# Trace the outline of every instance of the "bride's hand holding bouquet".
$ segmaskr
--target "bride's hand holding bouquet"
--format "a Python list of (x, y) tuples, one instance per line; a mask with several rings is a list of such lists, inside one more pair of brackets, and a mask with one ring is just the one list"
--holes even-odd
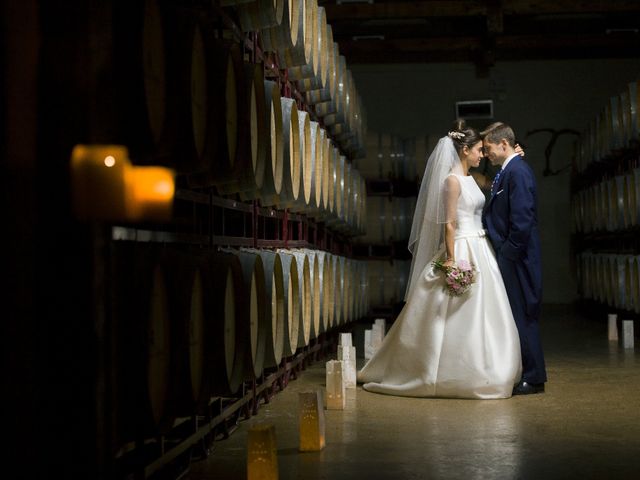
[(445, 273), (445, 288), (448, 293), (453, 296), (460, 296), (467, 292), (475, 281), (476, 270), (473, 263), (465, 260), (461, 260), (457, 262), (451, 259), (444, 261), (438, 260), (433, 263), (435, 269)]

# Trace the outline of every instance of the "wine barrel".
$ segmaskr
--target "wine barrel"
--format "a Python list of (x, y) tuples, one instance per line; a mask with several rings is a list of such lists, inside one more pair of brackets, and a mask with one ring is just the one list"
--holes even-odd
[(318, 65), (319, 55), (317, 38), (318, 34), (317, 16), (318, 12), (317, 0), (303, 0), (302, 5), (303, 11), (301, 27), (298, 32), (298, 38), (295, 46), (284, 52), (285, 57), (284, 62), (288, 67), (288, 75), (291, 80), (296, 80), (315, 77), (318, 71)]
[(308, 113), (304, 111), (298, 111), (299, 129), (300, 159), (301, 181), (301, 193), (298, 197), (298, 202), (292, 208), (293, 211), (305, 211), (311, 206), (312, 184), (314, 177), (315, 160), (312, 156), (312, 147), (311, 126), (310, 117)]
[(161, 250), (153, 245), (140, 244), (133, 242), (116, 242), (113, 247), (114, 268), (113, 273), (116, 303), (114, 308), (115, 318), (114, 351), (119, 352), (114, 359), (116, 366), (116, 409), (118, 437), (121, 443), (166, 433), (175, 420), (175, 412), (170, 407), (171, 352), (171, 321), (165, 274), (161, 262)]
[(623, 108), (621, 95), (615, 95), (610, 98), (611, 132), (611, 150), (618, 151), (623, 148), (625, 139), (624, 134), (622, 112)]
[(627, 257), (626, 255), (611, 255), (611, 283), (613, 290), (612, 296), (613, 304), (616, 308), (625, 309), (627, 305), (626, 290), (626, 279), (625, 275), (626, 271)]
[(344, 278), (345, 270), (345, 257), (336, 255), (334, 258), (334, 278), (335, 286), (334, 307), (335, 305), (334, 314), (334, 326), (339, 327), (345, 323), (346, 321), (344, 313), (346, 309), (344, 292), (345, 282)]
[(235, 0), (227, 3), (236, 5), (241, 28), (245, 32), (256, 31), (265, 28), (280, 25), (283, 19), (284, 7), (284, 0), (265, 0), (241, 1)]
[(261, 256), (264, 269), (266, 306), (265, 312), (266, 334), (264, 367), (275, 367), (279, 365), (283, 355), (284, 341), (285, 316), (286, 312), (285, 303), (285, 286), (282, 260), (280, 254), (271, 250), (261, 249), (245, 249)]
[(206, 386), (205, 343), (204, 287), (201, 270), (206, 267), (200, 258), (192, 252), (167, 247), (163, 263), (167, 285), (169, 312), (171, 323), (170, 335), (171, 341), (171, 371), (170, 390), (171, 406), (176, 417), (192, 416), (205, 406), (209, 398)]
[(288, 357), (294, 355), (297, 349), (300, 325), (301, 309), (300, 282), (296, 258), (290, 253), (286, 251), (278, 251), (282, 263), (283, 273), (284, 289), (283, 287), (285, 314), (284, 316), (285, 322), (283, 344), (283, 356)]
[(305, 178), (304, 183), (308, 180), (310, 185), (309, 198), (307, 204), (297, 208), (301, 211), (313, 216), (318, 213), (320, 202), (321, 204), (321, 194), (322, 180), (321, 176), (322, 170), (322, 152), (320, 147), (319, 126), (318, 122), (312, 121), (309, 124), (309, 133), (308, 140), (310, 148), (308, 160), (306, 161), (307, 167), (306, 172), (310, 175), (303, 175), (303, 177), (308, 176), (311, 178)]
[(370, 244), (387, 244), (394, 234), (393, 209), (393, 202), (391, 198), (380, 196), (367, 198), (366, 223), (366, 234), (356, 240), (359, 242)]
[(278, 48), (278, 54), (281, 65), (288, 68), (306, 65), (312, 62), (312, 37), (314, 26), (311, 16), (316, 10), (309, 9), (307, 0), (290, 0), (289, 4), (292, 12), (297, 10), (298, 14), (298, 25), (295, 38), (292, 34), (292, 44), (285, 47)]
[(207, 267), (203, 272), (205, 307), (206, 336), (205, 363), (209, 368), (209, 390), (212, 395), (233, 395), (238, 391), (244, 378), (247, 343), (246, 343), (246, 332), (248, 325), (243, 311), (247, 304), (242, 265), (239, 258), (234, 254), (222, 252), (214, 252), (206, 259)]
[(269, 133), (267, 140), (267, 155), (264, 180), (260, 195), (261, 202), (263, 206), (272, 206), (276, 204), (282, 190), (284, 170), (284, 162), (283, 127), (284, 123), (281, 99), (278, 84), (271, 81), (264, 81), (267, 126), (265, 127)]
[(311, 290), (311, 279), (309, 258), (306, 253), (301, 251), (280, 249), (279, 252), (283, 255), (291, 256), (295, 261), (297, 265), (298, 282), (298, 295), (300, 307), (297, 320), (298, 324), (298, 330), (297, 347), (304, 347), (309, 345), (311, 328), (313, 320), (313, 302)]
[(248, 122), (240, 127), (248, 132), (245, 138), (246, 144), (244, 152), (247, 156), (238, 166), (234, 175), (227, 182), (216, 185), (218, 192), (223, 195), (239, 193), (242, 200), (251, 200), (259, 198), (264, 179), (266, 163), (268, 136), (265, 90), (262, 64), (245, 64), (244, 69), (246, 86), (245, 91), (247, 97), (245, 105), (248, 110), (247, 114), (242, 117)]
[(318, 337), (321, 332), (322, 298), (322, 273), (320, 267), (320, 262), (317, 250), (307, 249), (299, 249), (298, 251), (303, 253), (308, 257), (310, 280), (310, 295), (309, 299), (311, 306), (310, 339), (314, 339)]
[(303, 4), (301, 0), (284, 0), (282, 20), (279, 25), (268, 27), (261, 29), (261, 33), (264, 50), (271, 52), (283, 52), (295, 46), (298, 38), (298, 33), (301, 27), (302, 15), (301, 9)]
[(326, 135), (326, 131), (318, 125), (316, 136), (317, 143), (315, 155), (316, 159), (315, 172), (315, 193), (316, 209), (310, 212), (311, 216), (317, 219), (325, 218), (329, 210), (329, 179), (331, 163), (330, 160), (330, 141)]
[(242, 302), (237, 306), (236, 311), (237, 318), (240, 322), (240, 327), (237, 332), (237, 342), (246, 345), (244, 364), (244, 373), (246, 378), (258, 377), (263, 373), (267, 335), (267, 330), (270, 326), (265, 320), (266, 303), (265, 274), (262, 258), (258, 253), (244, 250), (229, 249), (225, 251), (234, 255), (239, 259), (241, 265), (245, 296)]
[(294, 67), (289, 69), (289, 79), (298, 80), (298, 87), (299, 91), (304, 92), (311, 90), (322, 89), (326, 86), (328, 62), (329, 58), (329, 46), (332, 47), (333, 41), (327, 42), (327, 30), (326, 13), (324, 7), (319, 7), (316, 0), (307, 0), (307, 3), (311, 3), (311, 9), (316, 8), (314, 31), (312, 34), (312, 52), (313, 62), (309, 64), (299, 67)]
[(629, 203), (629, 172), (621, 176), (621, 183), (619, 188), (621, 193), (622, 211), (622, 229), (628, 229), (632, 227), (631, 209)]
[(627, 307), (630, 311), (634, 311), (636, 313), (640, 313), (640, 256), (628, 256), (625, 272), (625, 283), (627, 290)]
[(615, 256), (607, 253), (604, 257), (603, 266), (604, 270), (603, 274), (604, 278), (603, 279), (605, 291), (604, 295), (605, 299), (605, 303), (610, 306), (615, 306), (615, 291), (616, 287), (615, 283), (616, 277), (614, 273), (615, 271)]
[(626, 175), (627, 195), (626, 205), (627, 205), (626, 209), (628, 213), (630, 227), (640, 225), (640, 168), (635, 168)]
[[(140, 164), (166, 165), (182, 173), (204, 169), (206, 165), (204, 150), (212, 139), (206, 131), (218, 124), (217, 119), (206, 114), (207, 105), (201, 102), (207, 89), (202, 25), (198, 17), (172, 4), (158, 0), (140, 0), (132, 2), (116, 2), (113, 7), (113, 33), (114, 111), (116, 115), (113, 143), (126, 144), (132, 157)], [(212, 103), (218, 99), (211, 91)]]
[(635, 81), (628, 84), (628, 88), (630, 107), (630, 124), (629, 133), (631, 141), (640, 141), (640, 101), (639, 103), (640, 95), (640, 82)]
[(232, 182), (237, 175), (247, 168), (250, 156), (248, 152), (250, 141), (247, 137), (250, 133), (249, 104), (250, 95), (246, 93), (246, 83), (244, 77), (244, 67), (240, 47), (234, 43), (225, 43), (214, 37), (211, 29), (203, 29), (202, 34), (206, 64), (206, 91), (202, 87), (200, 94), (200, 98), (194, 101), (196, 105), (206, 105), (207, 126), (198, 129), (205, 131), (204, 150), (205, 170), (188, 176), (189, 185), (196, 187), (205, 187)]
[(282, 189), (276, 205), (283, 208), (293, 205), (298, 199), (300, 192), (301, 174), (300, 151), (300, 139), (298, 113), (296, 104), (293, 99), (281, 97), (283, 128), (283, 176)]
[(616, 176), (616, 177), (609, 179), (606, 184), (608, 206), (607, 227), (609, 231), (615, 231), (624, 228), (624, 185), (624, 176)]
[(329, 206), (325, 209), (327, 213), (327, 217), (335, 213), (336, 209), (335, 198), (336, 184), (338, 164), (339, 152), (333, 145), (331, 139), (327, 136), (325, 140), (325, 158), (328, 158), (328, 177), (327, 192), (328, 198), (324, 204)]
[(335, 296), (331, 264), (330, 256), (327, 252), (321, 251), (315, 251), (318, 259), (318, 269), (320, 277), (320, 296), (321, 300), (320, 317), (320, 326), (319, 330), (321, 333), (326, 332), (330, 329), (332, 317), (331, 314), (334, 308), (334, 296)]

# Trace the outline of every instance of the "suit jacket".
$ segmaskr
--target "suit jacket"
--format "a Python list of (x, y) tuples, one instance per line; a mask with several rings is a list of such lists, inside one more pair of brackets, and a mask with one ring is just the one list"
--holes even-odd
[(537, 191), (534, 173), (521, 156), (515, 156), (502, 172), (495, 188), (496, 194), (491, 197), (484, 211), (483, 222), (495, 251), (500, 268), (512, 268), (516, 269), (528, 315), (538, 315), (542, 296), (541, 256), (537, 217)]

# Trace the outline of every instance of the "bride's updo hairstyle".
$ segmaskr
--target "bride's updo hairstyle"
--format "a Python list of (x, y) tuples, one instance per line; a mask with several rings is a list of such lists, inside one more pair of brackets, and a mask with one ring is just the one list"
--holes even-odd
[(478, 131), (473, 128), (466, 126), (465, 120), (461, 119), (457, 119), (454, 123), (452, 129), (448, 133), (449, 138), (451, 138), (458, 154), (462, 151), (463, 147), (466, 146), (470, 149), (482, 139)]

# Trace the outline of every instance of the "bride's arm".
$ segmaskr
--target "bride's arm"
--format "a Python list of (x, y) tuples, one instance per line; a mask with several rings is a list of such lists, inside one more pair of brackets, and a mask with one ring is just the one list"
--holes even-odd
[(445, 233), (446, 260), (444, 264), (446, 266), (452, 266), (455, 262), (454, 240), (457, 226), (456, 219), (457, 205), (460, 194), (460, 185), (459, 181), (455, 176), (451, 175), (445, 181), (445, 191), (444, 189), (446, 214)]

